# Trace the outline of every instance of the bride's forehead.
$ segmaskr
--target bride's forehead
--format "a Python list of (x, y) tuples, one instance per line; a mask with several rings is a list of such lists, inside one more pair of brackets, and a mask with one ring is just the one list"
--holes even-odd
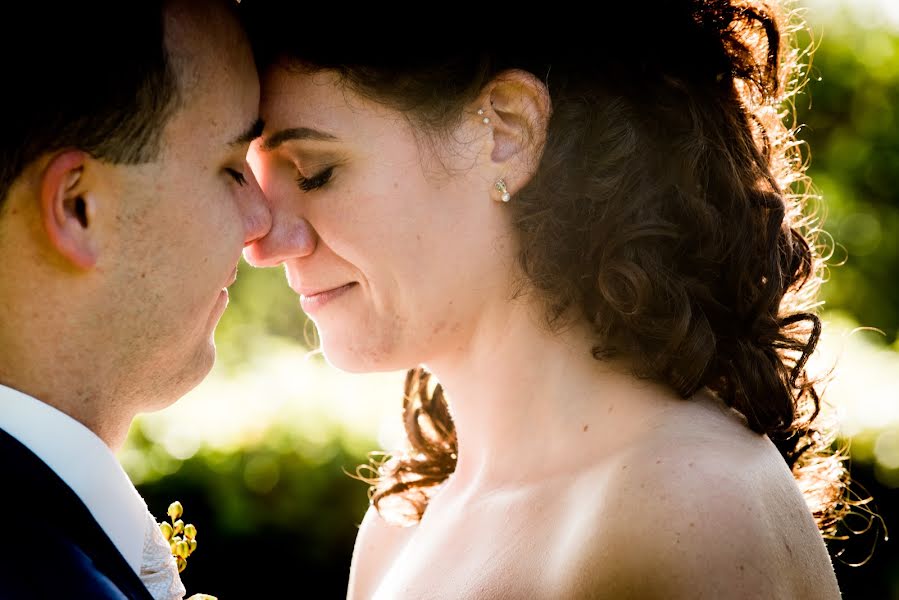
[(355, 91), (337, 74), (329, 71), (301, 72), (276, 67), (265, 74), (262, 81), (261, 100), (261, 111), (267, 130), (304, 127), (326, 132), (338, 138), (346, 138), (362, 135), (382, 135), (392, 133), (403, 134), (409, 123), (408, 115)]
[(366, 112), (371, 109), (368, 102), (348, 87), (337, 74), (327, 71), (298, 71), (282, 67), (275, 67), (268, 70), (262, 77), (261, 94), (262, 107), (269, 112), (292, 115), (307, 115), (329, 113), (339, 114), (347, 112)]

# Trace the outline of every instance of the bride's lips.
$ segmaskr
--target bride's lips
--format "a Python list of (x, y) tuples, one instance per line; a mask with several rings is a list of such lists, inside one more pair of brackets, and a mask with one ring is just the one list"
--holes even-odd
[(315, 291), (308, 289), (296, 290), (300, 295), (300, 300), (303, 310), (308, 313), (319, 309), (343, 295), (357, 285), (357, 282), (352, 282), (333, 288), (315, 290)]

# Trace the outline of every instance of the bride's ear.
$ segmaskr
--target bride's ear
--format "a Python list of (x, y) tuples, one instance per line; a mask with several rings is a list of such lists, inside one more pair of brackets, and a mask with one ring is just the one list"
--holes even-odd
[(512, 194), (526, 184), (536, 171), (543, 153), (552, 109), (549, 93), (544, 83), (530, 72), (518, 69), (505, 71), (497, 75), (485, 89), (481, 97), (484, 107), (485, 123), (492, 129), (493, 143), (490, 159)]

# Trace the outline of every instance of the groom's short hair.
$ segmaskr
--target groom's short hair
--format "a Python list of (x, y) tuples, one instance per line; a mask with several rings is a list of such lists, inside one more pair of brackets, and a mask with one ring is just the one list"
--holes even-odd
[(4, 109), (0, 129), (0, 216), (11, 185), (28, 165), (45, 154), (68, 148), (81, 149), (98, 159), (112, 163), (135, 164), (154, 160), (159, 152), (162, 131), (178, 103), (178, 80), (166, 49), (164, 31), (164, 0), (152, 0), (42, 3), (31, 0), (16, 1), (4, 9), (3, 23), (0, 27), (0, 59), (3, 65)]

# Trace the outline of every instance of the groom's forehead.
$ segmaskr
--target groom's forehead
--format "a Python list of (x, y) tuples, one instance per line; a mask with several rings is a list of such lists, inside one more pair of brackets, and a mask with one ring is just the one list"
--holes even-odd
[(232, 153), (237, 147), (248, 145), (247, 137), (256, 138), (261, 125), (258, 121), (259, 83), (249, 42), (237, 15), (226, 3), (216, 0), (184, 0), (169, 7), (166, 17), (166, 41), (171, 64), (178, 83), (179, 95), (177, 107), (170, 121), (164, 142), (184, 160), (209, 161), (209, 152)]
[(227, 70), (228, 65), (239, 59), (248, 45), (243, 29), (235, 13), (226, 2), (219, 0), (180, 0), (167, 3), (163, 16), (164, 24), (164, 41), (169, 60), (185, 91), (189, 91), (197, 83), (210, 75), (210, 70), (220, 69)]

